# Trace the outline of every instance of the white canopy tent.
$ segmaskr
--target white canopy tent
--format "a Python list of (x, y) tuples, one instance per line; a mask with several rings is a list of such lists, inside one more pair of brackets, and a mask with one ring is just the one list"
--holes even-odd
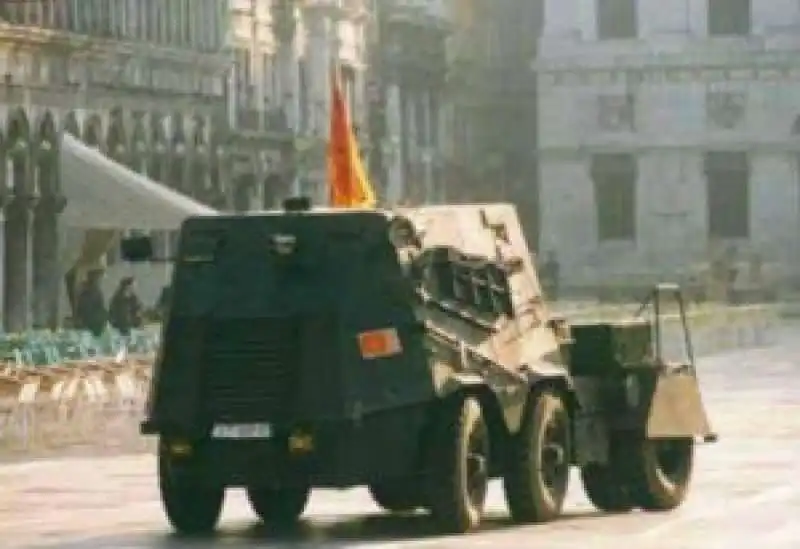
[[(62, 242), (61, 272), (65, 275), (69, 299), (73, 299), (75, 290), (89, 269), (98, 267), (105, 268), (105, 259), (122, 231), (133, 229), (148, 231), (175, 231), (186, 217), (201, 215), (218, 215), (217, 211), (148, 178), (114, 161), (68, 134), (62, 134), (60, 151), (61, 189), (67, 201), (61, 220), (65, 230)], [(151, 302), (168, 277), (168, 266), (151, 266), (144, 264), (107, 269), (106, 288), (109, 292), (122, 275), (136, 275), (143, 298)]]
[(149, 179), (110, 159), (94, 148), (89, 147), (70, 135), (63, 133), (60, 150), (61, 186), (68, 203), (61, 219), (67, 227), (78, 229), (96, 229), (119, 230), (131, 229), (152, 230), (176, 230), (186, 217), (198, 215), (217, 215), (217, 211)]

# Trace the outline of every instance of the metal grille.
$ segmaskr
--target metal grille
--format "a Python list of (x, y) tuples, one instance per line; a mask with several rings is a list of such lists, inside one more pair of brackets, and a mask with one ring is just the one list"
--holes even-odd
[(206, 333), (204, 360), (206, 364), (206, 411), (214, 422), (234, 422), (267, 421), (281, 424), (289, 418), (297, 395), (299, 376), (301, 340), (298, 320), (290, 319), (245, 319), (235, 320), (215, 321)]

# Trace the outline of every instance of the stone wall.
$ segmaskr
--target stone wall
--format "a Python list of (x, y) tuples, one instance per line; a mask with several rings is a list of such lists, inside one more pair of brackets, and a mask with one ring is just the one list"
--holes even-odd
[[(565, 285), (587, 286), (624, 273), (651, 278), (687, 274), (695, 263), (706, 261), (710, 252), (706, 179), (702, 158), (707, 151), (746, 151), (749, 165), (749, 235), (729, 241), (743, 251), (758, 251), (765, 261), (780, 262), (786, 271), (800, 272), (800, 247), (795, 236), (800, 230), (800, 188), (798, 181), (800, 96), (794, 92), (800, 82), (796, 66), (796, 41), (785, 22), (796, 20), (800, 12), (797, 2), (753, 0), (750, 34), (738, 36), (709, 36), (705, 2), (664, 3), (651, 0), (638, 0), (636, 37), (621, 39), (601, 39), (597, 33), (596, 3), (574, 0), (546, 0), (543, 35), (535, 65), (538, 77), (539, 127), (538, 155), (541, 169), (541, 248), (559, 250)], [(599, 241), (593, 182), (590, 176), (591, 156), (606, 153), (630, 154), (637, 160), (635, 239)], [(732, 100), (720, 109), (714, 107), (722, 96)]]

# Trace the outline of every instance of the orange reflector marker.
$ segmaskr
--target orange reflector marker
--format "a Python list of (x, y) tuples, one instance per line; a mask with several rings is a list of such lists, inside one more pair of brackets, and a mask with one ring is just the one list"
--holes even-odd
[(362, 358), (367, 359), (371, 359), (384, 358), (402, 353), (402, 345), (396, 329), (392, 328), (385, 329), (374, 330), (363, 332), (358, 335), (358, 339), (359, 347)]

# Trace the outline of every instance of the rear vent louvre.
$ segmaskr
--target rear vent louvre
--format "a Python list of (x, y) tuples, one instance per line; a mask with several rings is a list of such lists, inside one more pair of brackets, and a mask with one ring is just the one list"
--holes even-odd
[(213, 322), (206, 333), (204, 360), (206, 364), (206, 411), (213, 422), (236, 422), (265, 421), (283, 423), (290, 417), (298, 390), (301, 344), (299, 322), (292, 319), (247, 319), (217, 321)]

